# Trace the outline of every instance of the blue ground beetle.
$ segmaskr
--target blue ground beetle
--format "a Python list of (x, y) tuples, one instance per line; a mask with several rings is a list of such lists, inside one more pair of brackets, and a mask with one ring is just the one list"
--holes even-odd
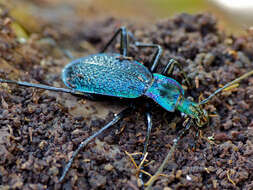
[[(64, 67), (62, 74), (62, 79), (64, 83), (68, 88), (58, 88), (50, 86), (25, 82), (1, 79), (0, 80), (1, 83), (11, 83), (23, 86), (32, 87), (61, 92), (82, 95), (89, 98), (95, 95), (103, 95), (130, 99), (145, 96), (151, 98), (161, 106), (168, 111), (173, 112), (177, 110), (187, 115), (189, 119), (188, 123), (186, 127), (174, 142), (175, 145), (188, 128), (189, 129), (192, 124), (201, 127), (208, 123), (208, 113), (200, 106), (206, 103), (216, 94), (226, 88), (234, 84), (239, 82), (253, 73), (253, 70), (247, 73), (217, 90), (211, 95), (200, 103), (193, 102), (184, 97), (184, 91), (181, 85), (175, 80), (167, 76), (172, 74), (176, 65), (183, 74), (186, 82), (190, 83), (179, 63), (171, 59), (163, 70), (161, 74), (154, 73), (162, 53), (162, 48), (156, 44), (146, 44), (137, 42), (132, 34), (126, 31), (125, 27), (121, 27), (113, 36), (100, 53), (74, 60)], [(86, 146), (89, 142), (126, 116), (136, 108), (134, 106), (130, 106), (119, 113), (107, 124), (94, 134), (80, 143), (65, 168), (62, 175), (59, 180), (61, 182), (65, 177), (79, 151)], [(128, 37), (132, 38), (136, 47), (148, 47), (156, 49), (153, 59), (151, 67), (147, 68), (142, 64), (128, 57)], [(104, 53), (108, 47), (120, 33), (121, 39), (120, 54), (116, 53)], [(148, 142), (152, 126), (151, 113), (146, 111), (147, 127), (147, 132), (144, 147), (143, 156), (147, 152)]]

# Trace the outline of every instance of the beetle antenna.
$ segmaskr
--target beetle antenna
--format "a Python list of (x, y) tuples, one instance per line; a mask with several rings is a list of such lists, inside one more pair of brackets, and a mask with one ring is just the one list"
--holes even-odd
[(253, 70), (249, 71), (251, 72), (248, 72), (232, 81), (228, 83), (224, 86), (223, 87), (218, 89), (207, 98), (201, 101), (199, 104), (200, 105), (207, 103), (210, 99), (220, 92), (226, 89), (227, 89), (232, 86), (237, 84), (242, 80), (250, 76), (251, 75), (253, 75)]

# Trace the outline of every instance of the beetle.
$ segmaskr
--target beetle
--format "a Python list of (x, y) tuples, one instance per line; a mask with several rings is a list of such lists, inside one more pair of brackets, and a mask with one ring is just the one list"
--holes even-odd
[[(0, 79), (0, 83), (10, 83), (23, 86), (39, 88), (53, 91), (69, 93), (76, 95), (82, 95), (88, 98), (92, 98), (96, 95), (100, 95), (107, 96), (132, 99), (144, 96), (152, 99), (167, 111), (172, 112), (178, 110), (187, 116), (189, 119), (185, 128), (179, 136), (174, 140), (175, 146), (183, 134), (194, 124), (198, 127), (202, 127), (208, 123), (208, 113), (200, 106), (206, 103), (214, 96), (218, 93), (234, 84), (238, 83), (245, 78), (253, 74), (253, 70), (245, 74), (222, 87), (217, 90), (207, 98), (199, 103), (187, 99), (184, 95), (184, 90), (181, 84), (172, 78), (167, 76), (172, 74), (175, 66), (177, 66), (184, 76), (186, 82), (189, 84), (189, 80), (178, 62), (172, 59), (166, 65), (161, 74), (154, 73), (156, 69), (162, 54), (162, 49), (160, 45), (154, 44), (147, 44), (136, 41), (133, 35), (127, 31), (125, 27), (121, 27), (116, 32), (100, 53), (73, 60), (62, 69), (62, 79), (67, 88), (58, 88), (51, 86), (20, 81)], [(62, 182), (70, 168), (75, 158), (81, 149), (85, 147), (89, 142), (122, 119), (135, 109), (135, 106), (130, 106), (118, 114), (107, 124), (98, 131), (80, 143), (67, 164), (58, 182)], [(139, 62), (128, 57), (128, 37), (133, 38), (135, 47), (146, 47), (155, 48), (156, 50), (150, 69)], [(143, 156), (147, 151), (148, 144), (152, 126), (152, 121), (150, 112), (146, 112), (147, 126), (147, 133), (145, 138)], [(104, 53), (119, 34), (120, 36), (120, 53)]]

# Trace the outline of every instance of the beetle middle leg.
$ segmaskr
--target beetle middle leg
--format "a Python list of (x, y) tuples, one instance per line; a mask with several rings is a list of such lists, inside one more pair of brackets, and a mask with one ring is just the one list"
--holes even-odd
[[(147, 126), (147, 131), (145, 139), (144, 147), (141, 159), (141, 163), (144, 160), (146, 155), (149, 142), (150, 134), (151, 134), (152, 124), (152, 120), (150, 112), (146, 112)], [(140, 172), (139, 177), (142, 181), (143, 174), (144, 173)], [(140, 170), (143, 169), (143, 165), (140, 169)]]
[[(134, 45), (138, 47), (146, 47), (155, 48), (157, 49), (152, 59), (152, 63), (153, 63), (151, 67), (150, 66), (150, 71), (153, 73), (157, 67), (158, 64), (162, 55), (163, 50), (161, 46), (157, 44), (149, 44), (143, 43), (136, 41), (135, 41)], [(175, 65), (176, 66), (177, 66), (182, 73), (188, 86), (191, 87), (191, 84), (186, 74), (182, 68), (182, 67), (176, 60), (172, 59), (167, 63), (167, 64), (165, 68), (164, 69), (161, 74), (164, 75), (169, 75), (173, 73)], [(136, 40), (131, 32), (127, 34), (134, 40)]]
[(150, 66), (150, 71), (153, 73), (157, 67), (158, 64), (163, 51), (162, 47), (160, 45), (156, 44), (149, 44), (143, 43), (136, 41), (134, 44), (135, 46), (140, 47), (145, 47), (156, 48), (156, 51), (152, 59), (152, 63), (153, 63), (151, 67)]
[(160, 45), (156, 44), (148, 44), (140, 42), (138, 42), (132, 33), (127, 31), (125, 27), (120, 27), (115, 33), (113, 36), (107, 43), (100, 53), (104, 53), (116, 38), (120, 33), (120, 53), (123, 57), (127, 57), (128, 55), (128, 51), (129, 41), (128, 37), (130, 37), (134, 42), (134, 46), (139, 47), (146, 47), (155, 48), (157, 49), (152, 59), (152, 63), (153, 63), (150, 69), (151, 72), (154, 72), (158, 64), (163, 51), (162, 47)]
[(120, 36), (120, 54), (124, 56), (125, 57), (127, 57), (128, 53), (128, 35), (127, 31), (125, 27), (120, 27), (115, 33), (113, 36), (108, 42), (105, 46), (100, 53), (104, 53), (116, 38), (120, 33), (121, 38)]
[(128, 36), (134, 41), (134, 46), (144, 48), (148, 48), (146, 47), (152, 48), (156, 48), (156, 51), (153, 57), (151, 63), (152, 61), (152, 64), (150, 68), (149, 68), (152, 73), (154, 72), (157, 67), (158, 64), (160, 60), (161, 55), (162, 57), (163, 50), (161, 46), (157, 44), (142, 43), (142, 42), (137, 41), (137, 40), (134, 36), (132, 32), (127, 32)]
[(189, 119), (186, 124), (185, 127), (173, 141), (173, 144), (166, 157), (163, 161), (163, 162), (155, 174), (156, 175), (153, 175), (145, 185), (146, 186), (147, 186), (146, 190), (150, 190), (154, 182), (156, 181), (163, 171), (163, 170), (166, 166), (169, 160), (171, 160), (172, 157), (174, 153), (179, 141), (186, 133), (191, 127), (193, 124), (193, 123), (192, 119)]

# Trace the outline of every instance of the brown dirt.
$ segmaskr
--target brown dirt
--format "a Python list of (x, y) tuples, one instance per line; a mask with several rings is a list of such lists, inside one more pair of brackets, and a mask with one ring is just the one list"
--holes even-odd
[[(123, 101), (109, 100), (94, 102), (70, 95), (29, 88), (19, 87), (12, 85), (0, 84), (0, 187), (4, 189), (139, 189), (136, 176), (136, 171), (125, 151), (132, 153), (142, 151), (146, 128), (143, 101), (138, 101), (138, 110), (93, 142), (79, 154), (63, 184), (56, 183), (67, 161), (80, 142), (96, 131), (113, 118), (113, 113), (117, 113), (128, 104)], [(220, 189), (253, 189), (253, 118), (253, 78), (251, 77), (242, 82), (239, 87), (232, 90), (218, 95), (204, 108), (208, 111), (217, 113), (216, 117), (211, 117), (209, 126), (202, 129), (202, 138), (197, 138), (195, 150), (192, 150), (196, 130), (192, 129), (180, 142), (174, 156), (163, 173), (169, 176), (159, 178), (152, 189)], [(197, 101), (201, 93), (205, 98), (218, 87), (253, 69), (252, 58), (253, 34), (251, 30), (244, 36), (237, 37), (220, 32), (216, 27), (216, 20), (211, 16), (206, 14), (192, 15), (183, 14), (171, 19), (163, 20), (152, 26), (139, 27), (128, 23), (128, 29), (133, 32), (139, 41), (160, 44), (164, 49), (164, 54), (157, 72), (161, 70), (169, 58), (175, 58), (182, 64), (185, 71), (192, 82), (194, 88), (188, 88), (185, 95), (193, 97)], [(84, 56), (99, 51), (121, 24), (120, 20), (110, 18), (83, 22), (71, 30), (71, 27), (64, 30), (53, 24), (48, 23), (38, 34), (30, 33), (26, 43), (18, 43), (15, 30), (11, 27), (12, 20), (3, 7), (0, 17), (0, 77), (40, 83), (63, 87), (60, 77), (61, 68), (70, 61), (60, 49), (69, 49), (75, 56), (80, 55)], [(169, 113), (152, 103), (153, 128), (149, 148), (148, 161), (155, 161), (145, 169), (153, 175), (166, 155), (173, 140), (182, 128), (183, 119), (179, 112)], [(152, 49), (137, 50), (132, 48), (131, 55), (146, 65), (150, 64)], [(215, 133), (215, 145), (209, 142), (204, 138), (212, 135), (212, 128)], [(182, 77), (176, 69), (173, 77), (183, 84)], [(121, 127), (125, 127), (124, 132), (117, 134)], [(117, 51), (117, 43), (110, 51)]]

